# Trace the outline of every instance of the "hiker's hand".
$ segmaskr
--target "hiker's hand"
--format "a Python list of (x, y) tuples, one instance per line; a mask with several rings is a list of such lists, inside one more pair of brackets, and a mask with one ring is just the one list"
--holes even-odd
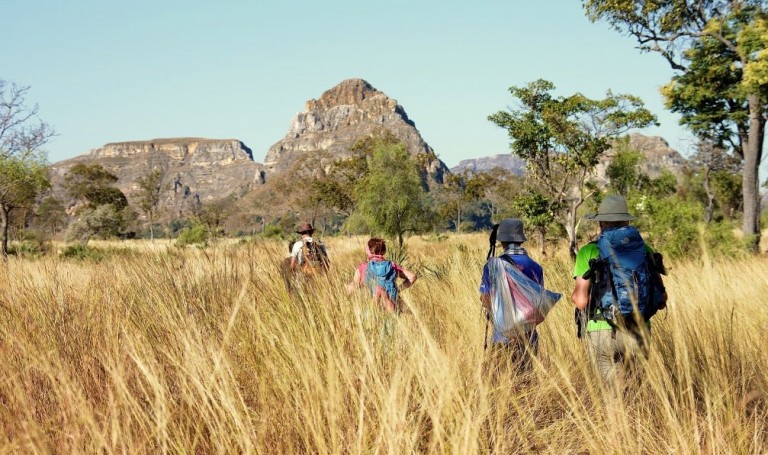
[(490, 311), (490, 296), (486, 294), (482, 294), (480, 298), (481, 300), (482, 306), (488, 315)]
[(659, 310), (666, 309), (667, 305), (668, 296), (666, 292), (664, 292), (662, 301), (658, 308)]

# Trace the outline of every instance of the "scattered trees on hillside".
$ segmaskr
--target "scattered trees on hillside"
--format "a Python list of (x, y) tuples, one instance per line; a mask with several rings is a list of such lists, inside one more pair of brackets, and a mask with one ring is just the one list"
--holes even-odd
[(591, 173), (602, 156), (616, 139), (631, 129), (645, 127), (655, 122), (655, 116), (646, 109), (640, 99), (632, 95), (607, 93), (606, 98), (598, 100), (588, 98), (578, 93), (565, 97), (553, 96), (554, 84), (545, 80), (537, 80), (523, 87), (512, 86), (508, 91), (520, 102), (520, 107), (514, 110), (498, 112), (488, 117), (490, 121), (507, 130), (510, 139), (512, 152), (527, 161), (528, 175), (554, 208), (556, 219), (564, 225), (568, 236), (570, 253), (575, 258), (576, 251), (577, 210), (592, 193), (593, 189), (588, 184)]
[(668, 108), (682, 115), (681, 123), (687, 126), (699, 137), (731, 151), (743, 159), (742, 182), (744, 219), (742, 229), (748, 240), (749, 250), (759, 252), (760, 222), (759, 168), (762, 159), (766, 116), (768, 105), (768, 8), (764, 1), (686, 0), (675, 0), (663, 2), (637, 2), (633, 0), (585, 0), (584, 6), (589, 17), (594, 21), (605, 20), (618, 31), (635, 37), (642, 51), (656, 52), (663, 56), (677, 73), (663, 91)]
[(500, 213), (509, 211), (509, 203), (522, 191), (521, 178), (513, 175), (510, 171), (496, 167), (488, 171), (477, 172), (469, 171), (447, 174), (444, 180), (444, 186), (433, 199), (436, 204), (437, 216), (443, 223), (453, 224), (457, 233), (461, 232), (462, 225), (466, 224), (473, 230), (481, 229), (492, 225), (492, 220), (497, 219)]
[(50, 186), (46, 168), (46, 155), (41, 149), (55, 134), (54, 130), (46, 123), (37, 118), (38, 106), (27, 107), (25, 98), (29, 87), (21, 87), (0, 79), (0, 250), (3, 260), (7, 260), (8, 248), (8, 236), (11, 213), (17, 209), (30, 207), (41, 193)]

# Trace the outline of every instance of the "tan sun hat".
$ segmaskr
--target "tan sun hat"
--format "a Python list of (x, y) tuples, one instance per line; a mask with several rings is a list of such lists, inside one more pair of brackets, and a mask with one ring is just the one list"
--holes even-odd
[(314, 231), (314, 229), (310, 223), (305, 223), (301, 225), (300, 225), (296, 232), (300, 234), (305, 233), (310, 233)]
[(597, 213), (585, 215), (585, 218), (593, 221), (604, 221), (608, 222), (621, 221), (631, 221), (636, 219), (636, 217), (629, 214), (628, 211), (628, 205), (625, 198), (620, 195), (609, 195), (603, 200), (598, 209)]

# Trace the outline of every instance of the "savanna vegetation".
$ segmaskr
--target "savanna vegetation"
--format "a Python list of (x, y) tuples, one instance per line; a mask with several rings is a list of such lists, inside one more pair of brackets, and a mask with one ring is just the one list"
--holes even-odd
[[(604, 99), (558, 94), (552, 81), (538, 80), (509, 88), (515, 107), (491, 114), (488, 119), (508, 132), (511, 152), (528, 163), (524, 176), (501, 170), (438, 175), (430, 167), (438, 158), (433, 152), (413, 155), (387, 130), (359, 140), (347, 156), (320, 167), (307, 156), (251, 199), (233, 193), (204, 203), (199, 198), (171, 214), (160, 211), (164, 179), (156, 168), (136, 180), (130, 199), (116, 185), (118, 178), (96, 162), (69, 168), (59, 188), (52, 189), (44, 146), (57, 134), (25, 100), (29, 88), (0, 79), (0, 380), (0, 452), (79, 453), (768, 453), (768, 309), (768, 268), (759, 169), (762, 160), (768, 80), (768, 8), (763, 1), (674, 1), (584, 0), (585, 14), (635, 38), (641, 50), (660, 54), (676, 72), (661, 96), (697, 140), (680, 172), (646, 172), (644, 156), (624, 134), (656, 122), (637, 96), (607, 92)], [(652, 354), (642, 365), (643, 381), (633, 387), (606, 388), (597, 383), (582, 342), (576, 338), (570, 296), (573, 253), (595, 233), (595, 226), (582, 224), (582, 214), (594, 210), (608, 192), (624, 194), (645, 238), (667, 257), (669, 308), (653, 319)], [(526, 221), (529, 253), (544, 266), (547, 287), (565, 296), (540, 328), (541, 348), (531, 371), (522, 373), (482, 349), (486, 328), (477, 290), (487, 244), (483, 231), (509, 215)], [(390, 238), (390, 256), (420, 276), (416, 285), (402, 293), (406, 310), (398, 316), (379, 311), (364, 292), (347, 295), (344, 288), (364, 254), (365, 233)], [(311, 221), (329, 247), (331, 272), (290, 294), (280, 267), (297, 223)]]
[[(162, 241), (90, 242), (101, 257), (46, 256), (36, 260), (11, 258), (0, 275), (0, 445), (5, 452), (120, 453), (172, 452), (197, 453), (764, 453), (768, 448), (768, 359), (764, 352), (768, 330), (766, 257), (724, 260), (705, 248), (697, 260), (669, 260), (669, 308), (653, 320), (652, 351), (641, 387), (626, 390), (619, 399), (596, 383), (582, 343), (575, 336), (572, 305), (565, 297), (540, 328), (541, 348), (531, 373), (519, 374), (483, 351), (484, 321), (476, 291), (488, 241), (482, 234), (411, 238), (398, 259), (421, 276), (415, 286), (402, 293), (407, 309), (399, 318), (375, 309), (364, 292), (347, 296), (343, 291), (357, 263), (364, 259), (363, 237), (327, 239), (333, 267), (330, 275), (289, 296), (278, 270), (286, 252), (282, 240), (218, 241), (205, 249), (178, 249)], [(547, 287), (568, 295), (572, 286), (570, 261), (565, 242), (547, 257), (530, 253), (544, 264)]]

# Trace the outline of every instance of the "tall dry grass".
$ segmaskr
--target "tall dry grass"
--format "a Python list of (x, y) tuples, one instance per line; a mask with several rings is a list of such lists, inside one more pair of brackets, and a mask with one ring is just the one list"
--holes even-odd
[(520, 374), (493, 363), (483, 351), (484, 320), (479, 309), (477, 289), (487, 241), (480, 235), (437, 241), (411, 239), (405, 263), (421, 276), (414, 287), (402, 293), (410, 311), (397, 318), (374, 309), (363, 291), (348, 297), (343, 290), (357, 263), (363, 259), (362, 238), (330, 239), (333, 270), (328, 279), (307, 285), (295, 296), (288, 295), (277, 266), (287, 252), (283, 242), (217, 245), (205, 250), (149, 247), (95, 264), (54, 259), (12, 260), (0, 275), (0, 438), (1, 452), (78, 453), (531, 453), (766, 453), (768, 442), (768, 258), (733, 261), (694, 261), (670, 264), (669, 309), (653, 320), (652, 350), (641, 387), (626, 391), (606, 390), (598, 385), (572, 321), (570, 262), (561, 252), (542, 260), (548, 287), (565, 295), (540, 329), (540, 352), (530, 373)]

